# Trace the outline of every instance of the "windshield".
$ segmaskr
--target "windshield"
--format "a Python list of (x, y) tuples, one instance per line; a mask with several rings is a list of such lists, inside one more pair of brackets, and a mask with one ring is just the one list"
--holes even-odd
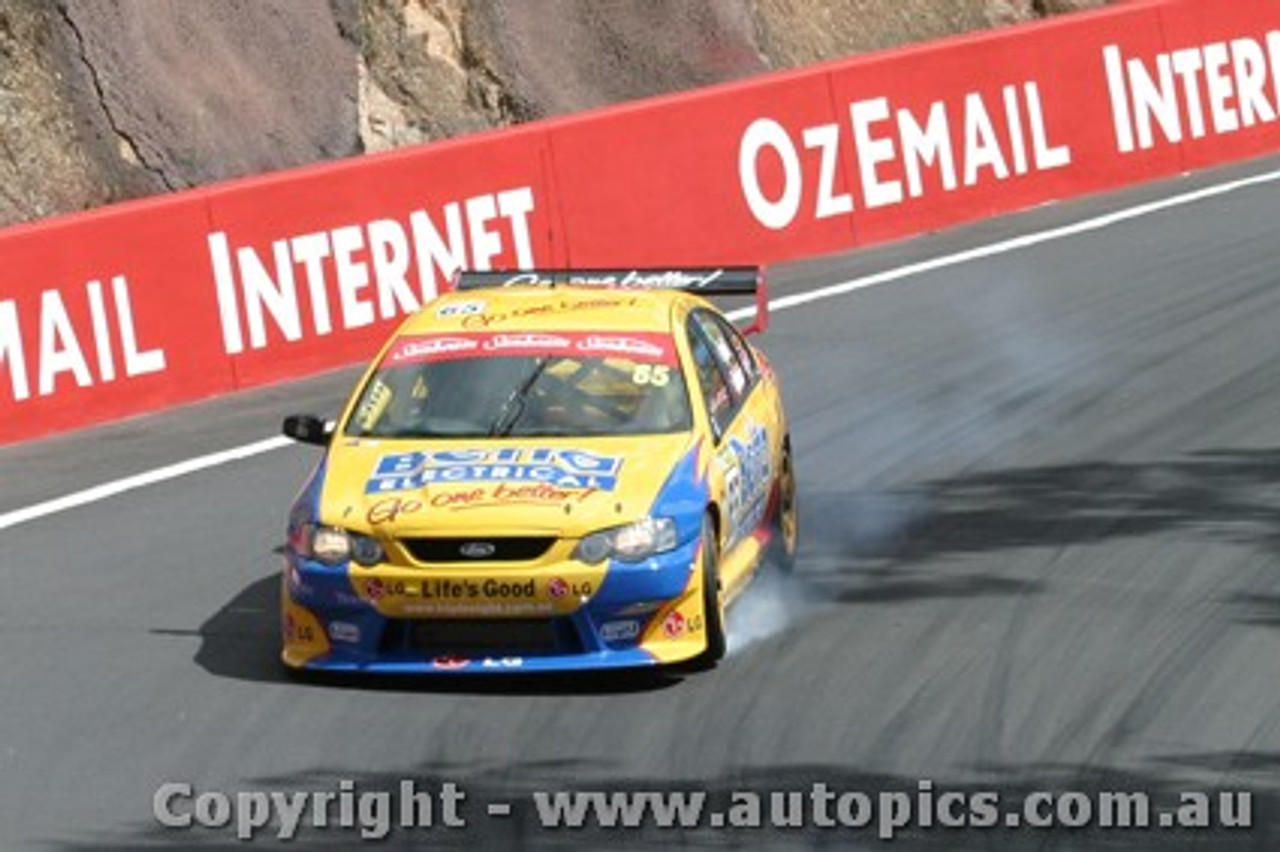
[(647, 333), (567, 333), (404, 335), (394, 343), (363, 390), (343, 433), (348, 436), (389, 438), (622, 435), (684, 431), (691, 428), (688, 394), (670, 336)]

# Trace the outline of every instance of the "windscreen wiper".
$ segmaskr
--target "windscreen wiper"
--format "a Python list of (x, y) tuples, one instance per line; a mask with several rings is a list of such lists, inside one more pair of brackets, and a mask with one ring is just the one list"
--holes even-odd
[(527, 396), (551, 360), (547, 355), (539, 358), (527, 377), (514, 389), (504, 402), (488, 433), (488, 437), (506, 437), (524, 412)]

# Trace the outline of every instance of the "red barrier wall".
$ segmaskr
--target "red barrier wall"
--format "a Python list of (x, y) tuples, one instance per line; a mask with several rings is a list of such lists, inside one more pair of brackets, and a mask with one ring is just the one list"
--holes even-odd
[(208, 197), (210, 240), (200, 231), (195, 249), (205, 255), (197, 268), (211, 269), (213, 284), (227, 317), (219, 326), (238, 386), (255, 385), (365, 358), (375, 351), (397, 322), (439, 292), (456, 267), (529, 265), (553, 259), (553, 218), (546, 167), (546, 134), (534, 126), (466, 141), (458, 140), (424, 149), (368, 158), (213, 190)]
[(765, 263), (863, 245), (1280, 149), (1280, 0), (1138, 0), (1100, 11), (853, 59), (387, 154), (244, 180), (0, 232), (0, 443), (17, 441), (365, 359), (403, 316), (431, 297), (456, 266)]
[(199, 196), (172, 197), (15, 229), (0, 235), (0, 414), (0, 443), (154, 409), (233, 388), (231, 368), (217, 334), (217, 307), (212, 289), (195, 285), (192, 274), (199, 267), (190, 245), (207, 229), (206, 208)]
[[(729, 258), (762, 260), (797, 256), (855, 244), (852, 219), (800, 220), (780, 233), (760, 226), (743, 200), (738, 177), (739, 143), (743, 129), (760, 116), (769, 116), (784, 126), (801, 127), (833, 121), (827, 72), (810, 71), (777, 76), (760, 82), (707, 90), (554, 124), (548, 129), (560, 193), (557, 203), (571, 263), (581, 266), (609, 266), (648, 263), (694, 264), (727, 262)], [(783, 185), (780, 161), (766, 154), (760, 158), (762, 190), (776, 195)]]

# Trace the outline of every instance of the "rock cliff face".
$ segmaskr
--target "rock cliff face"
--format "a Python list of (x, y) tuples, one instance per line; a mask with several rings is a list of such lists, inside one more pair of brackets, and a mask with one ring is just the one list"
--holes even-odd
[(0, 224), (9, 224), (208, 182), (406, 145), (895, 45), (1105, 4), (1102, 0), (590, 0), (0, 0)]

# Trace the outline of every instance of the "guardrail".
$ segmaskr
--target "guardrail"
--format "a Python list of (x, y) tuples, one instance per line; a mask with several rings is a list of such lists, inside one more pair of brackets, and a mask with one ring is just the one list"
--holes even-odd
[(759, 264), (861, 246), (1280, 149), (1280, 0), (1142, 0), (1093, 12), (859, 57), (384, 154), (241, 180), (8, 229), (0, 240), (0, 445), (313, 372), (369, 357), (398, 320), (431, 297), (457, 267)]

